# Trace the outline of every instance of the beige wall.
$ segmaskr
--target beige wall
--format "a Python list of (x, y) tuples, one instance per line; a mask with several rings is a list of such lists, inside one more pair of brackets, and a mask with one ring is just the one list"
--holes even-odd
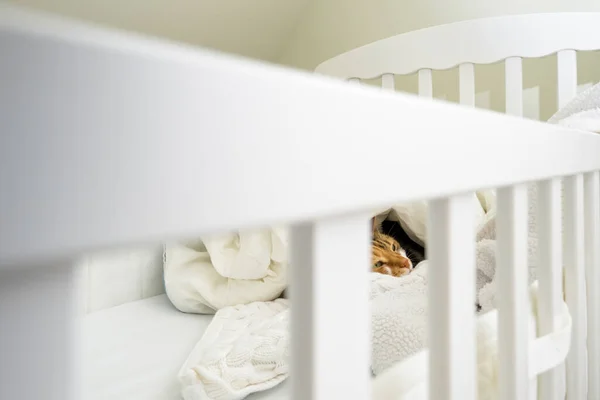
[(165, 38), (172, 40), (210, 48), (263, 60), (277, 61), (299, 18), (309, 0), (71, 0), (8, 0), (10, 2), (112, 27)]
[[(474, 18), (523, 13), (574, 11), (600, 11), (600, 0), (497, 0), (493, 1), (468, 0), (317, 0), (311, 2), (283, 53), (280, 62), (294, 67), (311, 70), (324, 60), (367, 43), (405, 32), (435, 25)], [(556, 77), (555, 56), (537, 60), (526, 60), (524, 70), (525, 92), (525, 100), (528, 117), (547, 119), (555, 110), (556, 98), (555, 81)], [(504, 109), (503, 70), (501, 64), (476, 67), (476, 83), (479, 105), (498, 110)], [(434, 95), (451, 100), (458, 100), (458, 81), (456, 71), (442, 71), (434, 74)], [(583, 54), (579, 59), (579, 82), (600, 81), (600, 54)], [(401, 90), (416, 92), (417, 86), (416, 76), (396, 79)]]
[(364, 0), (313, 0), (309, 5), (292, 38), (286, 47), (280, 61), (286, 64), (301, 68), (312, 69), (321, 62), (336, 55), (365, 44), (397, 34), (430, 26), (476, 18), (503, 15), (525, 13), (573, 11), (600, 11), (600, 2), (596, 0), (486, 0)]

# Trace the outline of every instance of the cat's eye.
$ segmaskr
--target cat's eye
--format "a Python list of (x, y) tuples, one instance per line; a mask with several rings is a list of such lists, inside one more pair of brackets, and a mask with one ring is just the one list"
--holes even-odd
[(384, 263), (380, 261), (374, 264), (374, 268), (377, 268), (382, 266), (383, 264)]

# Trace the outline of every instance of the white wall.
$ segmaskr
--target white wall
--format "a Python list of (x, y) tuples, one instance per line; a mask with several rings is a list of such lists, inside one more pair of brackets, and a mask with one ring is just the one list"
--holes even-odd
[[(420, 28), (474, 18), (525, 13), (588, 11), (600, 11), (600, 0), (453, 0), (316, 0), (311, 2), (280, 58), (281, 63), (295, 67), (311, 70), (326, 59), (373, 41)], [(525, 99), (528, 116), (547, 120), (555, 110), (556, 99), (555, 82), (556, 77), (555, 56), (537, 60), (526, 60), (524, 67), (524, 83), (527, 90)], [(491, 109), (504, 110), (503, 71), (501, 64), (476, 67), (476, 86), (482, 106), (487, 103)], [(456, 71), (441, 71), (434, 74), (434, 94), (452, 101), (458, 100), (458, 81)], [(600, 54), (583, 54), (579, 60), (579, 82), (600, 81)], [(402, 90), (416, 93), (417, 85), (416, 76), (396, 80)]]
[(10, 2), (100, 24), (200, 46), (205, 46), (222, 51), (275, 62), (279, 57), (305, 7), (309, 0), (70, 0), (9, 0)]

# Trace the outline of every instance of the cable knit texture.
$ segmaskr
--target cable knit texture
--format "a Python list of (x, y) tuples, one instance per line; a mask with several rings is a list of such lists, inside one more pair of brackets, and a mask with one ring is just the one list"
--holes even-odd
[(256, 302), (245, 305), (223, 308), (216, 313), (212, 322), (180, 370), (179, 377), (182, 387), (182, 394), (185, 400), (230, 400), (241, 399), (253, 392), (265, 390), (275, 386), (288, 376), (289, 360), (289, 317), (288, 302), (285, 298), (269, 302)]

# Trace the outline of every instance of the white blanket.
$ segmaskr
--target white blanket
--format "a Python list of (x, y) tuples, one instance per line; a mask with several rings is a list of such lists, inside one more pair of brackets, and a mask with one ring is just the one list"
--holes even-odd
[(182, 386), (182, 394), (185, 400), (232, 400), (241, 399), (253, 392), (272, 388), (288, 376), (289, 362), (289, 318), (288, 299), (280, 299), (270, 302), (257, 302), (249, 304), (223, 308), (216, 313), (210, 325), (183, 365), (179, 373), (179, 379)]
[[(372, 299), (373, 349), (372, 368), (374, 374), (378, 375), (393, 365), (422, 351), (427, 345), (426, 333), (428, 314), (427, 278), (429, 273), (429, 263), (424, 261), (417, 266), (413, 273), (400, 279), (384, 276), (374, 278), (371, 285), (383, 288), (375, 291)], [(476, 236), (477, 299), (484, 313), (495, 308), (496, 283), (495, 278), (496, 243), (495, 236), (495, 218), (491, 218), (481, 227)], [(536, 246), (536, 238), (530, 238), (529, 252), (530, 284), (535, 278)], [(495, 215), (495, 208), (489, 213)], [(531, 219), (530, 226), (536, 222)], [(490, 340), (488, 337), (481, 340)]]
[[(530, 316), (529, 335), (531, 340), (529, 351), (529, 363), (530, 399), (536, 399), (536, 376), (563, 363), (569, 350), (571, 330), (571, 319), (566, 304), (562, 302), (557, 320), (556, 330), (551, 334), (536, 338), (538, 288), (536, 282), (530, 286)], [(425, 349), (395, 364), (376, 377), (373, 382), (373, 400), (423, 400), (428, 399), (428, 350)], [(498, 334), (497, 311), (493, 310), (478, 317), (476, 326), (477, 332), (476, 336), (477, 344), (477, 398), (481, 400), (488, 400), (497, 399), (498, 379)]]
[[(214, 320), (181, 369), (179, 376), (182, 387), (182, 394), (185, 400), (239, 400), (253, 392), (269, 389), (281, 382), (288, 376), (289, 360), (289, 310), (287, 300), (281, 299), (271, 302), (261, 302), (221, 309), (216, 314)], [(427, 399), (428, 359), (424, 341), (426, 325), (426, 314), (422, 300), (425, 296), (426, 268), (420, 268), (405, 279), (397, 279), (372, 273), (372, 297), (376, 299), (372, 304), (377, 309), (377, 299), (390, 299), (385, 295), (394, 294), (396, 302), (386, 304), (406, 304), (402, 307), (389, 308), (386, 315), (390, 318), (381, 325), (373, 324), (374, 341), (378, 334), (384, 336), (388, 333), (403, 335), (379, 344), (401, 355), (401, 362), (390, 365), (373, 382), (373, 399), (381, 400)], [(571, 321), (566, 304), (562, 303), (556, 331), (550, 335), (535, 339), (537, 320), (537, 282), (531, 285), (530, 335), (532, 342), (530, 353), (530, 381), (534, 384), (536, 375), (563, 363), (570, 345)], [(479, 316), (477, 323), (478, 389), (480, 399), (494, 399), (497, 387), (497, 348), (498, 332), (496, 310)]]
[(600, 133), (600, 84), (596, 84), (581, 93), (566, 105), (554, 114), (548, 121), (549, 122), (569, 127), (593, 132)]
[[(271, 387), (286, 378), (289, 352), (287, 301), (280, 300), (222, 309), (218, 311), (211, 326), (180, 371), (182, 390), (185, 400), (238, 400), (250, 393)], [(371, 275), (371, 293), (373, 328), (373, 352), (372, 369), (377, 376), (374, 381), (374, 400), (427, 399), (427, 363), (426, 336), (427, 304), (426, 289), (428, 265), (425, 260), (411, 274), (402, 278), (394, 278), (377, 274)], [(479, 376), (478, 387), (479, 399), (493, 399), (496, 392), (497, 339), (498, 335), (495, 306), (495, 195), (490, 191), (475, 194), (486, 214), (478, 216), (476, 253), (478, 299), (483, 310), (477, 321), (477, 335)], [(569, 348), (571, 323), (567, 307), (563, 301), (559, 317), (560, 325), (553, 334), (533, 340), (529, 354), (531, 381), (538, 374), (562, 363)], [(596, 85), (579, 96), (549, 121), (571, 127), (596, 131), (600, 126), (600, 85)], [(425, 201), (387, 209), (382, 215), (399, 221), (414, 240), (423, 244), (426, 239), (425, 225), (427, 210)], [(535, 185), (530, 189), (529, 238), (529, 261), (531, 289), (530, 334), (533, 339), (536, 333), (537, 319), (537, 283), (535, 279), (535, 250), (537, 246), (535, 213), (536, 207)], [(267, 368), (257, 368), (250, 360), (258, 356)], [(223, 336), (216, 334), (224, 330), (230, 332)]]
[[(417, 270), (401, 283), (374, 300), (372, 308), (375, 333), (373, 340), (373, 370), (376, 375), (389, 369), (380, 379), (376, 379), (376, 395), (388, 399), (426, 398), (426, 377), (427, 367), (423, 360), (426, 343), (426, 326), (427, 320), (426, 301), (427, 262), (420, 265), (421, 271)], [(496, 308), (495, 252), (496, 248), (496, 211), (495, 198), (489, 205), (488, 219), (481, 227), (477, 234), (476, 254), (478, 301), (484, 313)], [(549, 122), (579, 129), (600, 132), (600, 83), (582, 93), (555, 114)], [(564, 330), (544, 339), (538, 339), (533, 343), (545, 343), (546, 348), (533, 348), (530, 357), (538, 368), (536, 373), (560, 364), (568, 349), (570, 330), (570, 318), (565, 302), (560, 317)], [(529, 209), (528, 218), (528, 253), (529, 281), (536, 288), (537, 216), (537, 193), (535, 184), (528, 186)], [(478, 341), (491, 341), (495, 346), (497, 338), (497, 328), (489, 313), (478, 319)], [(478, 359), (479, 371), (485, 371), (497, 363), (497, 355), (492, 352), (485, 353), (479, 348)], [(495, 381), (479, 375), (479, 398), (493, 398)], [(561, 359), (547, 356), (557, 349), (564, 355)], [(531, 323), (536, 327), (537, 315), (534, 307), (531, 313)], [(532, 301), (535, 305), (537, 290), (532, 289)], [(411, 338), (400, 343), (393, 339), (398, 337)], [(485, 331), (489, 334), (485, 339), (482, 335)], [(410, 276), (413, 280), (407, 285)], [(531, 379), (536, 376), (530, 374)]]
[(287, 252), (287, 233), (285, 229), (275, 227), (247, 232), (245, 231), (217, 235), (193, 241), (171, 243), (165, 244), (164, 263), (164, 273), (166, 293), (173, 304), (182, 312), (208, 314), (225, 307), (260, 301), (270, 301), (280, 296), (287, 284), (287, 271), (288, 267)]

